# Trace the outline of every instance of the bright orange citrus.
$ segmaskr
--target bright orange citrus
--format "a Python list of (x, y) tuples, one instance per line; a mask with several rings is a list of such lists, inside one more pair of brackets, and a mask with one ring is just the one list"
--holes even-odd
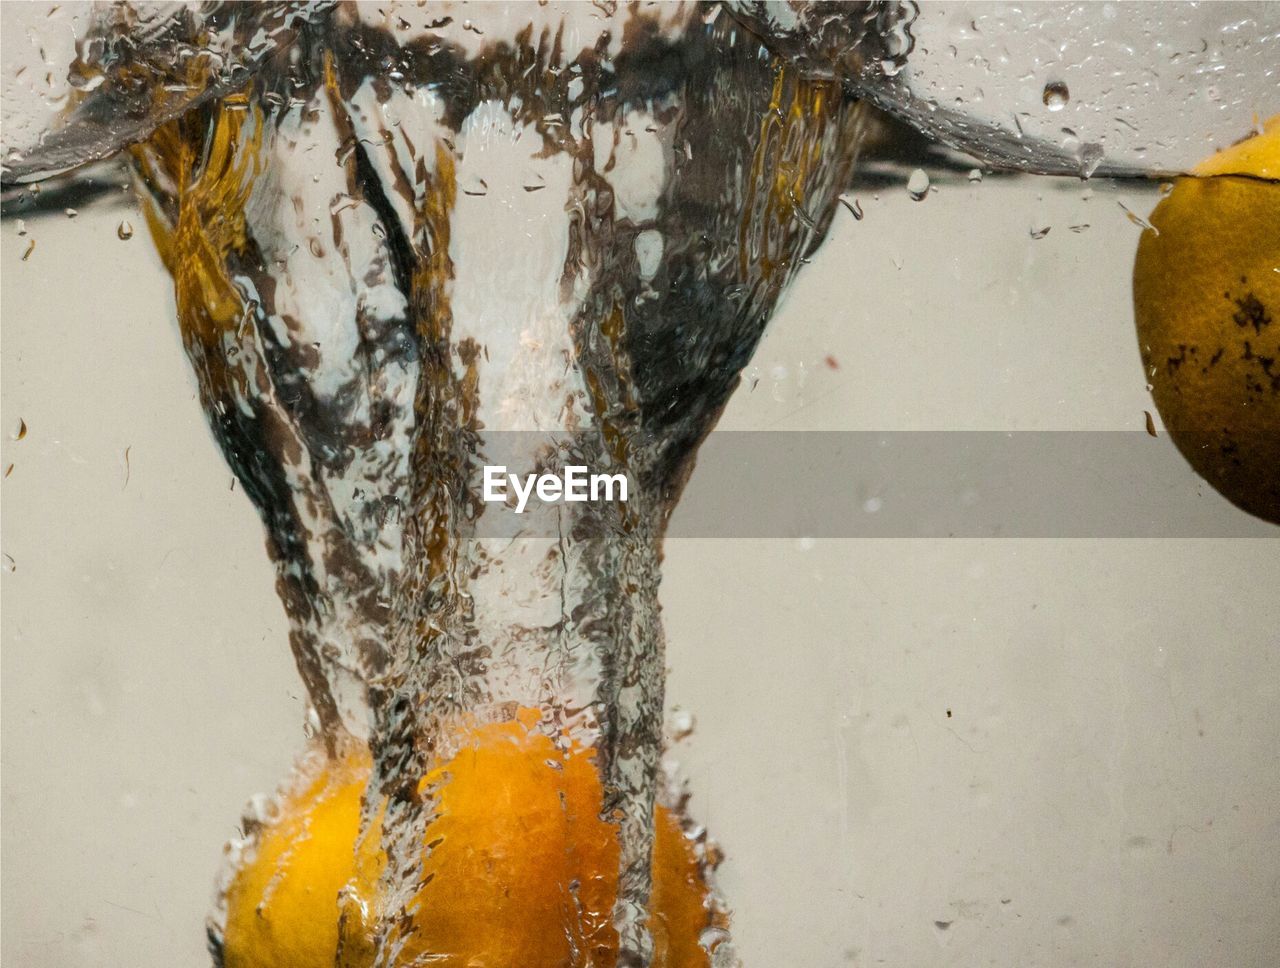
[[(471, 727), (454, 758), (425, 776), (421, 788), (432, 791), (437, 816), (425, 831), (421, 888), (410, 906), (414, 923), (396, 963), (462, 968), (600, 968), (616, 963), (617, 935), (610, 919), (617, 891), (619, 849), (616, 828), (600, 817), (604, 793), (592, 751), (571, 743), (567, 751), (533, 729), (534, 713), (511, 722)], [(379, 852), (357, 848), (360, 806), (369, 770), (368, 753), (356, 752), (304, 774), (283, 799), (278, 817), (260, 832), (255, 849), (235, 873), (226, 894), (225, 968), (363, 968), (373, 959), (372, 926), (377, 881), (384, 862)], [(710, 900), (702, 863), (672, 811), (657, 808), (650, 926), (655, 946), (654, 968), (705, 968), (709, 958), (698, 942), (704, 928), (725, 925)]]

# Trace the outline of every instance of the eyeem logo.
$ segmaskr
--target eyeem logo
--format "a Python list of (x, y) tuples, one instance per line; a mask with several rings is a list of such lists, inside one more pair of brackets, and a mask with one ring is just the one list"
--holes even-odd
[(524, 513), (529, 497), (534, 494), (544, 503), (602, 501), (628, 501), (628, 483), (625, 475), (592, 473), (584, 465), (566, 465), (561, 476), (550, 472), (524, 475), (523, 481), (519, 475), (507, 473), (506, 465), (485, 465), (483, 480), (483, 499), (485, 503), (507, 503), (508, 485), (516, 500), (515, 513)]

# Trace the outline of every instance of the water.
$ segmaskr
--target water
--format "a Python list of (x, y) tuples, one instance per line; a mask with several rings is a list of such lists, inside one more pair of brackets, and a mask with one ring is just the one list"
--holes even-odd
[[(152, 82), (124, 92), (110, 54), (130, 24), (112, 23), (72, 86), (89, 97), (129, 98), (127, 107), (80, 109), (66, 136), (18, 173), (38, 174), (103, 155), (148, 129), (132, 156), (160, 249), (174, 278), (183, 337), (215, 436), (266, 525), (291, 628), (291, 643), (327, 749), (368, 743), (375, 764), (364, 803), (366, 831), (380, 813), (388, 864), (377, 936), (380, 963), (392, 964), (403, 947), (423, 836), (435, 817), (415, 778), (457, 752), (460, 723), (513, 721), (519, 709), (538, 709), (537, 731), (596, 749), (605, 785), (601, 813), (617, 821), (622, 849), (616, 923), (624, 963), (644, 963), (650, 943), (643, 928), (661, 738), (664, 651), (656, 601), (662, 532), (698, 443), (729, 396), (785, 286), (828, 229), (867, 123), (867, 110), (813, 64), (803, 31), (736, 11), (711, 18), (667, 10), (647, 24), (576, 23), (556, 42), (554, 12), (426, 24), (414, 9), (380, 15), (366, 8), (215, 25), (214, 42), (163, 37), (195, 57), (148, 59)], [(640, 486), (630, 506), (550, 511), (518, 543), (483, 536), (486, 510), (476, 500), (479, 470), (499, 449), (513, 469), (578, 462), (628, 471)], [(854, 61), (896, 78), (911, 61), (909, 18), (888, 6), (864, 30), (836, 34), (839, 62)], [(719, 927), (707, 927), (708, 946), (724, 947)], [(537, 28), (521, 42), (518, 30), (531, 15)], [(784, 38), (775, 57), (760, 36)], [(120, 111), (134, 126), (102, 125)]]
[[(571, 15), (567, 41), (535, 14), (540, 38), (509, 53), (481, 54), (472, 23), (427, 26), (420, 11), (359, 8), (304, 22), (286, 58), (265, 56), (247, 88), (220, 90), (234, 64), (200, 80), (213, 99), (185, 84), (180, 118), (167, 96), (130, 112), (160, 124), (132, 154), (160, 250), (174, 278), (181, 328), (215, 437), (263, 519), (292, 628), (291, 644), (329, 750), (367, 742), (374, 755), (363, 823), (380, 823), (387, 864), (378, 934), (379, 961), (391, 963), (411, 940), (402, 930), (435, 808), (411, 780), (455, 755), (463, 723), (507, 721), (520, 709), (538, 710), (537, 730), (596, 750), (605, 788), (599, 812), (618, 823), (621, 851), (616, 923), (624, 963), (651, 958), (645, 921), (662, 716), (663, 647), (656, 602), (661, 531), (694, 448), (729, 395), (801, 253), (820, 239), (854, 159), (863, 111), (838, 88), (767, 55), (754, 35), (729, 16), (706, 23), (682, 9), (630, 24), (649, 39), (620, 45), (621, 14), (611, 28)], [(529, 433), (504, 460), (513, 471), (558, 462), (625, 471), (640, 485), (628, 504), (552, 511), (558, 537), (508, 541), (479, 538), (478, 474), (504, 433)], [(87, 98), (112, 97), (119, 87), (119, 22), (79, 65)], [(74, 121), (60, 147), (45, 146), (45, 164), (59, 166), (103, 152), (99, 126), (78, 134)], [(147, 63), (168, 85), (186, 54)], [(223, 26), (223, 37), (260, 32), (257, 20)], [(499, 15), (486, 28), (490, 42), (512, 27)], [(564, 435), (550, 446), (532, 431)]]

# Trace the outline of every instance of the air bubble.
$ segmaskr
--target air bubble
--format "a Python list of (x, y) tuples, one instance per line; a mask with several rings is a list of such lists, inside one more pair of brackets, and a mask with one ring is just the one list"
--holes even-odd
[(675, 710), (672, 714), (670, 724), (670, 730), (673, 741), (682, 741), (692, 735), (696, 727), (696, 718), (693, 713), (687, 710)]
[(728, 931), (718, 926), (712, 926), (704, 929), (699, 936), (699, 945), (709, 952), (713, 952), (719, 947), (729, 941), (730, 937)]
[(924, 199), (930, 190), (930, 180), (928, 175), (923, 169), (917, 168), (911, 174), (908, 181), (907, 189), (913, 200), (919, 201)]
[(1042, 96), (1043, 104), (1051, 111), (1056, 112), (1064, 109), (1070, 100), (1069, 90), (1066, 84), (1060, 81), (1054, 81), (1045, 85)]

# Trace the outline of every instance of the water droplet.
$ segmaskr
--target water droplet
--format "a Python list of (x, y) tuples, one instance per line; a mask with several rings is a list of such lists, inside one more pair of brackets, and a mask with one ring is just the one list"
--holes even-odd
[(127, 241), (133, 237), (134, 229), (131, 223), (127, 220), (122, 220), (117, 229), (117, 235), (120, 240)]
[(983, 178), (983, 174), (980, 169), (974, 168), (969, 171), (968, 176), (968, 181), (971, 183), (980, 183)]
[(1060, 111), (1068, 104), (1070, 96), (1068, 87), (1064, 82), (1054, 81), (1045, 85), (1042, 96), (1043, 104), (1051, 111)]
[(872, 514), (877, 513), (883, 506), (883, 502), (881, 498), (877, 497), (870, 497), (863, 504), (863, 509), (865, 513)]
[(1034, 240), (1042, 239), (1048, 235), (1051, 230), (1051, 226), (1046, 226), (1042, 228), (1032, 228), (1030, 231), (1030, 237)]
[(21, 237), (26, 235), (27, 231), (25, 221), (22, 219), (16, 219), (16, 234)]
[(1080, 164), (1080, 176), (1086, 179), (1092, 177), (1099, 167), (1104, 159), (1105, 155), (1103, 147), (1097, 143), (1086, 143), (1080, 148), (1078, 153)]
[(908, 181), (907, 188), (908, 192), (914, 200), (919, 201), (925, 198), (930, 189), (930, 180), (928, 175), (923, 169), (917, 168), (911, 174)]
[(16, 562), (11, 556), (6, 553), (3, 557), (4, 570), (9, 573), (13, 573), (16, 572)]
[(78, 211), (73, 208), (67, 208), (64, 210), (66, 217), (73, 219), (78, 216)]
[(12, 433), (11, 436), (13, 440), (18, 441), (24, 439), (28, 432), (28, 428), (23, 419), (19, 419), (17, 426)]

